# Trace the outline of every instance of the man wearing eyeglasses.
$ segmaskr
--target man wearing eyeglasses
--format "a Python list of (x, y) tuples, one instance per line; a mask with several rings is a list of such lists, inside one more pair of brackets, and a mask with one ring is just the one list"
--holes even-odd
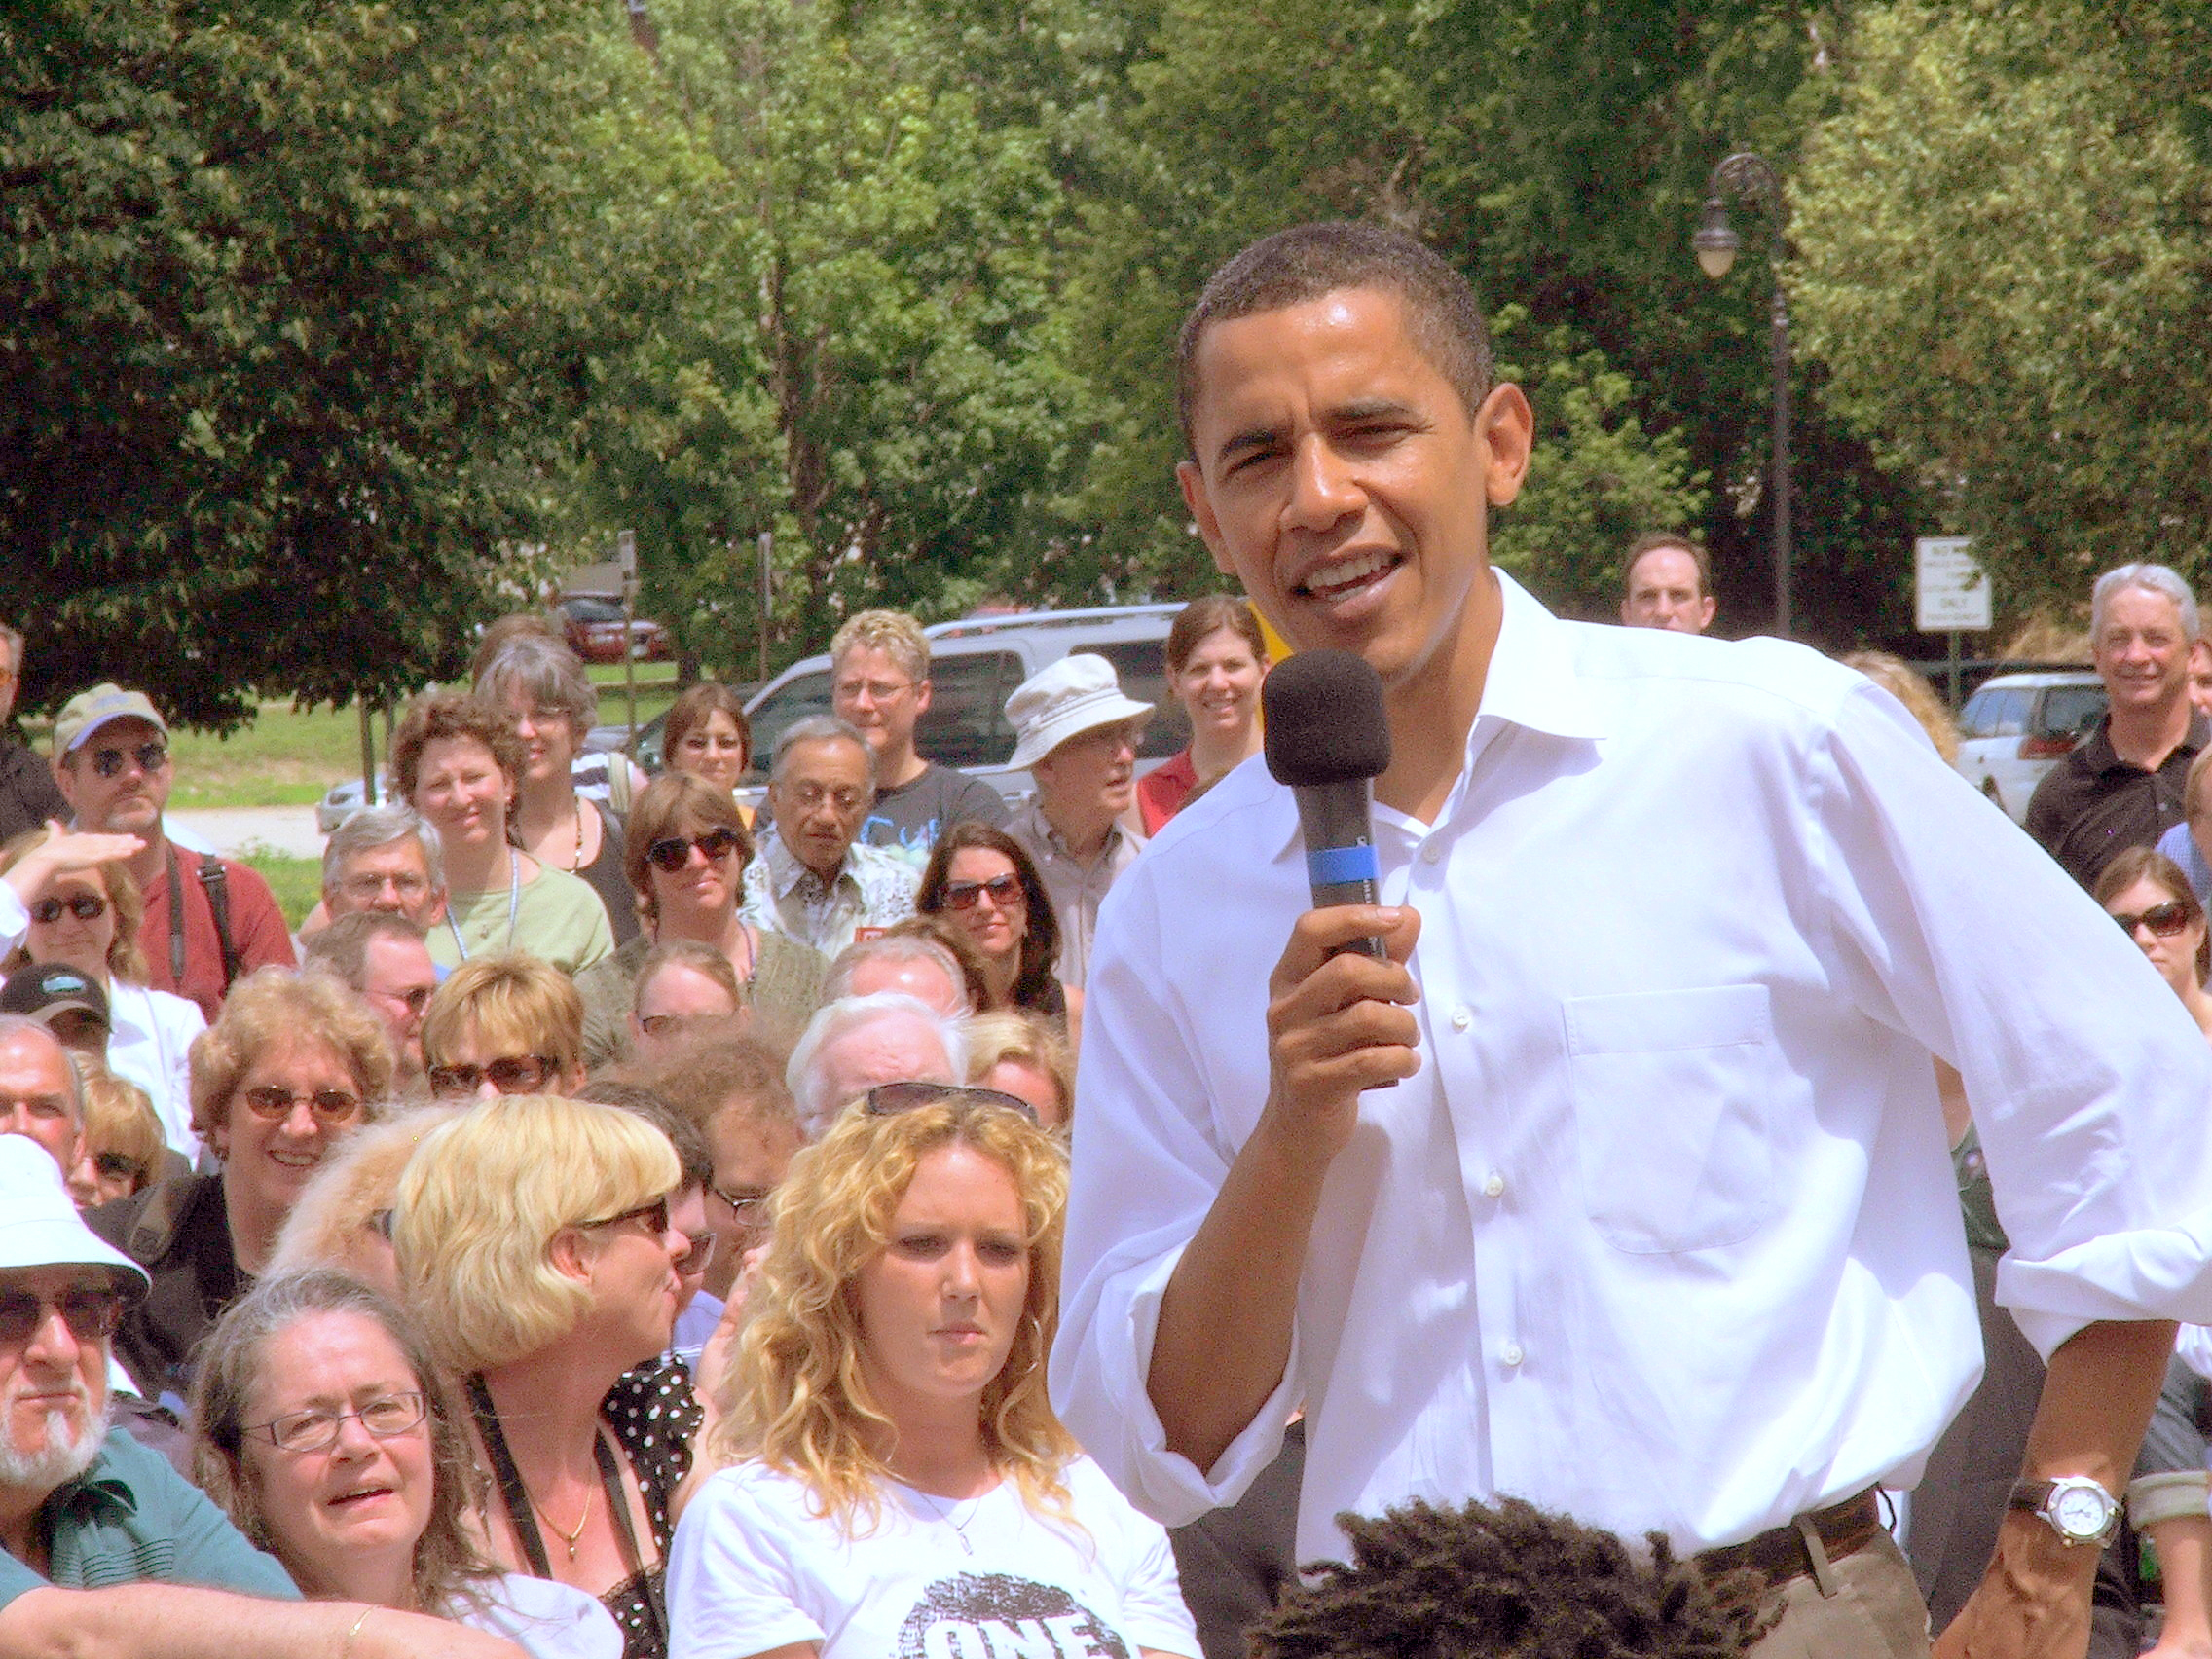
[(865, 931), (876, 932), (911, 914), (920, 872), (897, 851), (858, 843), (858, 835), (875, 795), (874, 754), (864, 735), (833, 717), (814, 717), (794, 722), (777, 740), (767, 799), (776, 827), (744, 873), (741, 914), (749, 923), (790, 937), (832, 959)]
[(0, 844), (51, 821), (65, 818), (68, 810), (48, 767), (16, 731), (12, 719), (23, 664), (24, 639), (18, 631), (0, 622)]
[(195, 1000), (211, 1024), (232, 982), (260, 966), (295, 966), (295, 953), (278, 905), (263, 876), (241, 863), (174, 847), (163, 818), (174, 778), (166, 724), (146, 695), (104, 682), (70, 699), (55, 721), (54, 775), (80, 830), (137, 836), (141, 848), (126, 861), (144, 897), (144, 915), (139, 934), (150, 987)]
[(833, 712), (862, 734), (874, 754), (876, 794), (857, 838), (865, 844), (896, 849), (920, 872), (942, 830), (965, 820), (1002, 826), (1008, 816), (1004, 797), (985, 782), (921, 756), (914, 742), (917, 722), (932, 705), (928, 638), (914, 617), (895, 610), (871, 609), (855, 614), (838, 629), (831, 642)]
[(0, 1137), (0, 1652), (15, 1654), (93, 1652), (128, 1659), (517, 1659), (519, 1647), (460, 1625), (355, 1603), (304, 1603), (278, 1562), (253, 1547), (204, 1494), (110, 1420), (108, 1374), (111, 1338), (127, 1308), (147, 1294), (145, 1272), (85, 1228), (46, 1154), (13, 1135)]
[(436, 967), (429, 956), (423, 929), (403, 914), (374, 908), (341, 917), (306, 943), (302, 966), (323, 969), (350, 987), (377, 1014), (390, 1035), (404, 1085), (419, 1083), (424, 1077), (422, 1027), (426, 1006), (438, 983)]
[(322, 867), (323, 910), (331, 921), (361, 912), (380, 911), (402, 916), (425, 932), (443, 919), (447, 898), (440, 841), (436, 830), (406, 805), (365, 808), (350, 815), (326, 840)]

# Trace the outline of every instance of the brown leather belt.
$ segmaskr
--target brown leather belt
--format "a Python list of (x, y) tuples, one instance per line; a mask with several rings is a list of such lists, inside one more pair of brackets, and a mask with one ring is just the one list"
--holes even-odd
[(1829, 1563), (1856, 1553), (1883, 1531), (1878, 1504), (1872, 1488), (1854, 1497), (1767, 1531), (1743, 1542), (1702, 1552), (1693, 1559), (1709, 1579), (1747, 1569), (1761, 1576), (1771, 1588), (1819, 1571), (1799, 1523), (1816, 1534)]

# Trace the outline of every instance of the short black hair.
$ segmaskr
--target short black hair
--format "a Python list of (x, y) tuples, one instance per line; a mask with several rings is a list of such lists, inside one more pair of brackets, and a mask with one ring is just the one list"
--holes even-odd
[(1211, 275), (1182, 325), (1176, 348), (1178, 416), (1187, 452), (1195, 456), (1192, 420), (1197, 398), (1196, 353), (1205, 330), (1216, 323), (1309, 302), (1338, 289), (1366, 288), (1389, 292), (1401, 300), (1411, 340), (1423, 358), (1452, 384), (1471, 419), (1491, 392), (1493, 371), (1491, 346), (1479, 300), (1464, 275), (1415, 238), (1381, 225), (1356, 221), (1326, 221), (1302, 225), (1273, 234), (1247, 246)]
[(1319, 1581), (1288, 1591), (1279, 1606), (1249, 1635), (1251, 1659), (1736, 1659), (1763, 1634), (1768, 1620), (1758, 1607), (1764, 1580), (1747, 1571), (1710, 1581), (1694, 1565), (1677, 1559), (1662, 1533), (1648, 1535), (1649, 1560), (1641, 1560), (1617, 1536), (1510, 1497), (1450, 1509), (1416, 1500), (1377, 1519), (1345, 1513), (1337, 1521), (1352, 1543), (1352, 1565), (1322, 1563)]

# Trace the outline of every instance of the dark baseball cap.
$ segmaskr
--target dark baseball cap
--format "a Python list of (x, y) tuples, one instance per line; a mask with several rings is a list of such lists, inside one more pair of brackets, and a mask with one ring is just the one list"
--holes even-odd
[(0, 1013), (18, 1014), (52, 1025), (54, 1015), (71, 1009), (95, 1015), (105, 1025), (111, 1024), (107, 996), (98, 982), (75, 968), (63, 964), (24, 966), (10, 975), (0, 989)]

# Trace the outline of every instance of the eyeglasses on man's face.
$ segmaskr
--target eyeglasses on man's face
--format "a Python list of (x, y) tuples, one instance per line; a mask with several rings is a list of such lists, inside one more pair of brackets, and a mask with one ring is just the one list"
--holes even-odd
[(102, 779), (113, 779), (123, 772), (127, 759), (135, 761), (141, 771), (148, 774), (158, 773), (168, 761), (168, 749), (165, 743), (155, 741), (137, 745), (130, 748), (105, 747), (93, 750), (91, 756), (92, 769)]
[(73, 1339), (80, 1344), (103, 1342), (111, 1338), (121, 1322), (125, 1307), (123, 1295), (110, 1287), (77, 1286), (49, 1298), (23, 1287), (0, 1290), (0, 1347), (15, 1348), (26, 1345), (43, 1324), (48, 1308), (55, 1309)]

